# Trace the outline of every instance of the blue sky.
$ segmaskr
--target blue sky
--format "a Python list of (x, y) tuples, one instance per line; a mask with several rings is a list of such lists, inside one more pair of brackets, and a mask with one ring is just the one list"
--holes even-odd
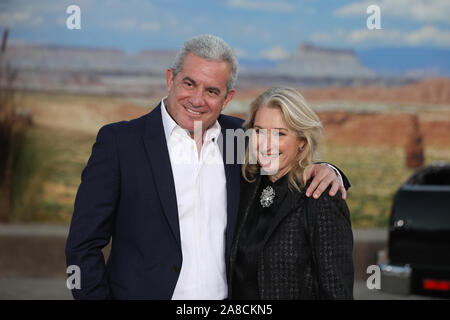
[[(134, 52), (147, 49), (176, 49), (187, 39), (198, 34), (211, 33), (223, 38), (235, 48), (240, 58), (265, 58), (275, 60), (286, 56), (297, 48), (299, 44), (307, 42), (327, 47), (360, 50), (371, 48), (400, 47), (450, 48), (450, 0), (331, 0), (279, 1), (257, 0), (190, 0), (30, 0), (1, 0), (0, 5), (0, 28), (10, 27), (11, 41), (74, 46), (117, 48), (129, 52)], [(381, 30), (368, 30), (366, 26), (366, 8), (373, 3), (381, 8)], [(74, 3), (81, 8), (81, 30), (68, 30), (65, 23), (68, 16), (65, 9)]]

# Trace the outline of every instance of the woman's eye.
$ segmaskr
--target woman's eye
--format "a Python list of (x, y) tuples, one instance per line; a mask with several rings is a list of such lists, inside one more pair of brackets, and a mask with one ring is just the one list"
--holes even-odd
[(285, 136), (286, 134), (280, 131), (272, 131), (271, 134), (272, 137), (281, 136)]

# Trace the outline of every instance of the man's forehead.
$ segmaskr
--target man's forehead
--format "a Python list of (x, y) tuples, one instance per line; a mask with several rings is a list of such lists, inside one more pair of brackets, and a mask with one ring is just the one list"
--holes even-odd
[(221, 62), (228, 63), (223, 60), (217, 59), (210, 59), (202, 57), (194, 53), (190, 52), (184, 56), (183, 62), (186, 63), (186, 61), (191, 60), (193, 60), (198, 62), (201, 61), (199, 62), (215, 63), (213, 62), (219, 63)]
[(182, 78), (188, 77), (195, 81), (200, 81), (203, 79), (215, 82), (217, 86), (221, 81), (219, 81), (221, 77), (225, 81), (222, 85), (226, 86), (226, 83), (229, 77), (231, 72), (231, 68), (228, 62), (221, 60), (215, 60), (203, 58), (190, 53), (185, 56), (182, 68), (179, 73), (182, 73)]

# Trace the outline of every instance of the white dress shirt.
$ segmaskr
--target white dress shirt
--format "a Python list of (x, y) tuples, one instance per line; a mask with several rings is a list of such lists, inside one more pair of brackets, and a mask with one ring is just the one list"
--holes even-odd
[(167, 112), (163, 99), (161, 103), (162, 120), (170, 158), (176, 193), (183, 260), (179, 277), (172, 298), (176, 300), (205, 299), (225, 299), (227, 295), (227, 287), (225, 257), (225, 231), (227, 223), (227, 204), (226, 181), (223, 158), (216, 140), (222, 129), (217, 121), (206, 131), (201, 151), (199, 155), (195, 141), (190, 136), (188, 131), (180, 127)]

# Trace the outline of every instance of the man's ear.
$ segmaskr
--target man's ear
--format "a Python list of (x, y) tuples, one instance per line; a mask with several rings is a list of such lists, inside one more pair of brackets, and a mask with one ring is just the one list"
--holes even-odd
[(235, 90), (233, 89), (231, 89), (229, 93), (227, 95), (224, 102), (222, 107), (222, 111), (224, 110), (226, 106), (232, 99), (235, 93)]
[(168, 68), (166, 72), (166, 87), (169, 92), (173, 84), (173, 70), (172, 68)]

